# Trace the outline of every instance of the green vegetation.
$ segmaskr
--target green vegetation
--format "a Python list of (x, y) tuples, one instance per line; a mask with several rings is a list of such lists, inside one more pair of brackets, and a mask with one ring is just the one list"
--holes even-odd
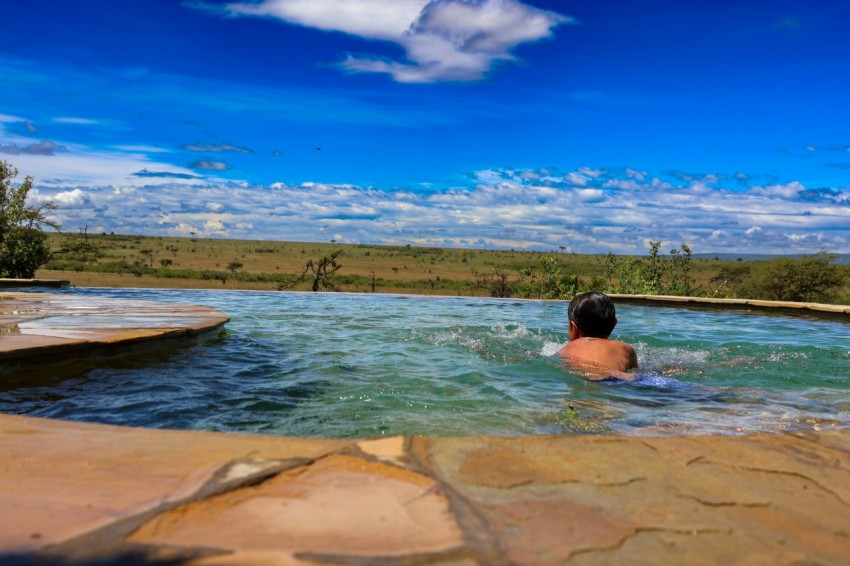
[(17, 188), (12, 186), (12, 180), (17, 176), (18, 170), (8, 163), (0, 160), (0, 277), (11, 278), (32, 278), (37, 268), (47, 262), (51, 253), (47, 242), (47, 237), (42, 230), (43, 226), (49, 226), (58, 229), (58, 225), (46, 219), (46, 213), (56, 208), (55, 204), (48, 202), (37, 205), (27, 205), (28, 192), (32, 189), (32, 178), (27, 176)]
[(661, 256), (659, 252), (662, 242), (650, 242), (649, 254), (642, 261), (631, 257), (615, 257), (610, 252), (606, 258), (606, 281), (605, 290), (609, 293), (660, 295), (693, 296), (700, 292), (691, 275), (693, 262), (691, 248), (684, 244), (678, 249), (672, 249), (669, 256)]
[[(839, 299), (838, 291), (847, 281), (847, 270), (832, 263), (837, 258), (823, 250), (815, 254), (804, 256), (799, 259), (780, 258), (769, 262), (760, 262), (754, 267), (743, 265), (721, 271), (716, 278), (721, 281), (732, 296), (750, 297), (770, 300), (829, 303)], [(842, 302), (847, 300), (846, 295)]]
[[(834, 265), (833, 256), (824, 253), (800, 259), (779, 259), (767, 261), (742, 261), (694, 258), (690, 247), (683, 245), (662, 255), (662, 243), (653, 241), (646, 256), (611, 256), (498, 250), (484, 250), (329, 243), (314, 243), (162, 237), (105, 234), (93, 235), (82, 231), (78, 234), (46, 234), (54, 254), (40, 276), (69, 279), (78, 286), (126, 286), (311, 290), (318, 279), (308, 266), (309, 262), (318, 273), (324, 257), (328, 287), (319, 280), (317, 290), (338, 289), (342, 291), (570, 299), (576, 292), (593, 289), (609, 292), (666, 294), (792, 300), (850, 302), (850, 294), (845, 286), (850, 265)], [(788, 289), (803, 289), (799, 296), (776, 291), (782, 281)]]

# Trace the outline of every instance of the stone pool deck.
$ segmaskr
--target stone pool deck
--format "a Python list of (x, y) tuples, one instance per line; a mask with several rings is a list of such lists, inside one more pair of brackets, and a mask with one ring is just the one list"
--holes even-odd
[(147, 351), (169, 345), (193, 343), (206, 337), (218, 334), (229, 319), (226, 315), (208, 307), (176, 305), (149, 301), (125, 300), (48, 293), (0, 292), (0, 377), (25, 370), (40, 369), (62, 363), (88, 361)]
[(311, 439), (126, 428), (0, 415), (0, 564), (171, 563), (206, 565), (235, 564), (759, 564), (850, 564), (850, 431), (732, 437), (400, 437), (358, 441)]
[[(850, 430), (740, 436), (619, 437), (609, 436), (504, 437), (397, 437), (366, 440), (336, 440), (141, 429), (0, 415), (0, 564), (368, 564), (844, 564), (850, 563)], [(141, 302), (81, 301), (72, 295), (0, 294), (0, 328), (12, 328), (0, 336), (5, 363), (13, 360), (16, 349), (26, 356), (49, 357), (51, 339), (59, 355), (72, 357), (127, 344), (162, 345), (161, 336), (192, 337), (221, 328), (227, 318), (215, 311)]]

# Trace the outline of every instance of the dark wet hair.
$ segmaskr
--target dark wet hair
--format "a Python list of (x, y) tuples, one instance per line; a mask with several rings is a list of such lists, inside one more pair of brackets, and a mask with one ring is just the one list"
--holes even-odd
[(587, 292), (576, 295), (569, 304), (568, 311), (568, 319), (574, 322), (584, 335), (589, 337), (608, 338), (616, 325), (616, 315), (614, 303), (607, 295), (596, 292)]

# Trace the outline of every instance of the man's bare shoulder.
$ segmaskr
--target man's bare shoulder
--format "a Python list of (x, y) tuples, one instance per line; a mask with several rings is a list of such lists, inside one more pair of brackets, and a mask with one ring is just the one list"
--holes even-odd
[(620, 372), (627, 371), (638, 367), (637, 358), (634, 348), (627, 343), (615, 340), (596, 338), (581, 338), (569, 342), (558, 351), (557, 355), (572, 365), (576, 365), (576, 361), (587, 362)]

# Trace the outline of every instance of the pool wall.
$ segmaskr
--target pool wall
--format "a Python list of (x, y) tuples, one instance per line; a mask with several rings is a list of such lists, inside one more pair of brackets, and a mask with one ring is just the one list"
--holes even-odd
[(663, 295), (632, 295), (610, 294), (617, 303), (676, 307), (707, 308), (725, 310), (742, 310), (761, 311), (770, 313), (843, 319), (850, 321), (850, 306), (818, 303), (810, 303), (745, 299), (724, 299), (700, 297), (667, 296)]

